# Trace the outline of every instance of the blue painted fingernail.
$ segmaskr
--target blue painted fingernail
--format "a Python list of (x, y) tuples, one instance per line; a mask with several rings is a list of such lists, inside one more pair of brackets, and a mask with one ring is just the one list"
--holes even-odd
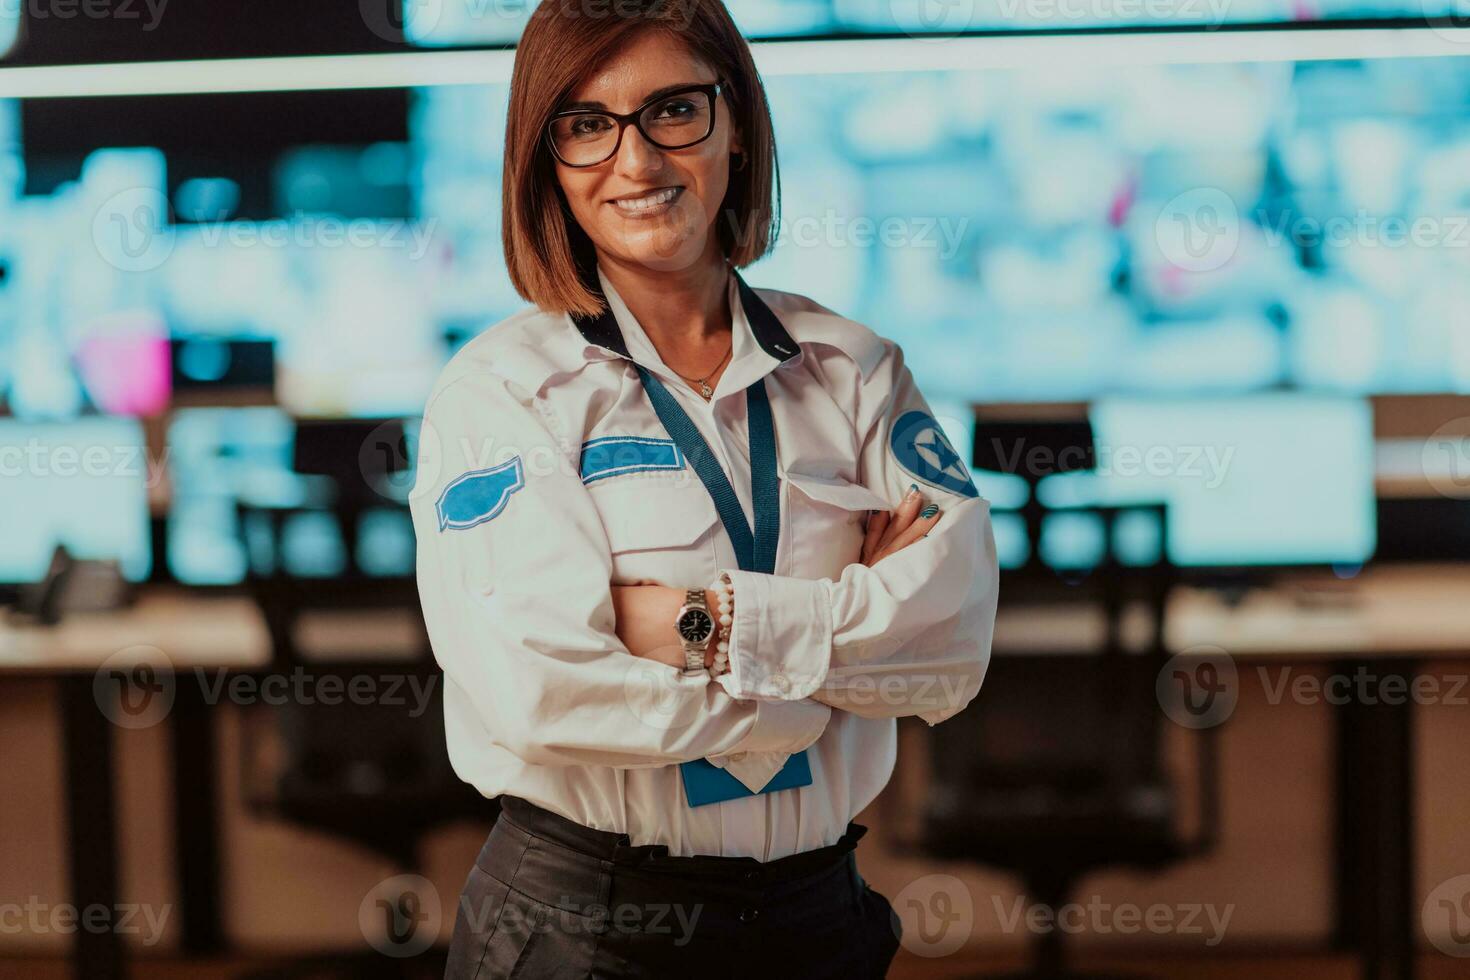
[(922, 518), (928, 518), (932, 517), (938, 513), (939, 509), (938, 505), (934, 504), (930, 504), (921, 511), (920, 516)]
[(915, 483), (911, 484), (908, 493), (911, 495), (919, 493), (919, 486)]

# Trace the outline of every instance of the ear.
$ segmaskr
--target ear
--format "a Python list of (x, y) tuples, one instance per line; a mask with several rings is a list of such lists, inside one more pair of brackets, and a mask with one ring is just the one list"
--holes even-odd
[(727, 158), (731, 179), (735, 177), (737, 171), (744, 171), (750, 164), (749, 156), (744, 147), (743, 142), (737, 132), (732, 134), (730, 141), (729, 154)]
[(743, 132), (733, 112), (727, 116), (730, 135), (729, 151), (731, 155), (739, 154), (745, 152), (745, 143), (743, 137)]

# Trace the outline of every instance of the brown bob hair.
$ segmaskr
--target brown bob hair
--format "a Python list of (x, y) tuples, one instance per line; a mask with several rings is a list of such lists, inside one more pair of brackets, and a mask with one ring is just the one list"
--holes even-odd
[(544, 0), (533, 13), (518, 45), (511, 84), (503, 176), (503, 243), (511, 281), (521, 296), (547, 311), (597, 315), (606, 306), (597, 285), (595, 253), (591, 241), (570, 212), (554, 173), (554, 161), (544, 139), (545, 125), (580, 81), (637, 32), (662, 29), (683, 41), (725, 79), (724, 95), (743, 142), (746, 166), (731, 171), (729, 188), (716, 222), (724, 254), (733, 267), (743, 268), (768, 253), (778, 227), (779, 187), (775, 142), (768, 104), (751, 52), (721, 0)]

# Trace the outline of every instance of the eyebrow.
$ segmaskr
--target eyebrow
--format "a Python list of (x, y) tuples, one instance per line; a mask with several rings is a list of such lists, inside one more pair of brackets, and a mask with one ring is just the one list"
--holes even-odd
[[(715, 81), (702, 82), (698, 81), (690, 81), (666, 86), (650, 93), (639, 103), (640, 107), (651, 101), (672, 93), (704, 86), (715, 85)], [(582, 102), (567, 103), (556, 112), (590, 111), (607, 112), (611, 111), (604, 103), (597, 101), (586, 101)]]

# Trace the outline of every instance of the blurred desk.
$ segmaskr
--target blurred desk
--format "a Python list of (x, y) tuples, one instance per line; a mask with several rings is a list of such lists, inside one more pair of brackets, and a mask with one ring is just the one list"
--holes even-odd
[(1248, 593), (1239, 605), (1232, 607), (1205, 590), (1183, 588), (1170, 604), (1166, 637), (1170, 650), (1183, 653), (1200, 644), (1225, 648), (1235, 659), (1309, 661), (1470, 659), (1470, 565), (1404, 565), (1368, 569), (1355, 580), (1341, 580), (1327, 573), (1294, 575), (1283, 579), (1277, 587)]
[[(141, 659), (156, 671), (255, 670), (269, 665), (271, 648), (264, 622), (253, 602), (242, 598), (206, 598), (176, 590), (147, 592), (134, 607), (114, 612), (76, 615), (52, 627), (0, 622), (0, 677), (54, 677), (58, 683), (62, 719), (72, 900), (79, 909), (95, 904), (111, 909), (117, 905), (117, 835), (112, 725), (99, 700), (112, 692), (99, 671), (128, 659), (113, 656), (132, 647), (158, 648), (164, 654)], [(215, 740), (202, 684), (175, 683), (167, 718), (171, 728), (176, 858), (184, 949), (203, 952), (220, 946)], [(74, 975), (81, 980), (120, 980), (126, 973), (120, 938), (114, 929), (101, 932), (78, 929), (74, 941)]]
[(242, 597), (202, 598), (180, 591), (147, 592), (133, 607), (113, 612), (76, 614), (55, 626), (19, 625), (0, 621), (0, 672), (56, 676), (74, 672), (94, 673), (113, 653), (137, 645), (161, 648), (176, 669), (259, 668), (269, 663), (270, 648), (264, 622), (253, 602)]
[[(1421, 664), (1432, 661), (1470, 661), (1470, 565), (1406, 565), (1372, 567), (1349, 581), (1321, 572), (1280, 575), (1269, 587), (1248, 591), (1235, 604), (1208, 590), (1180, 586), (1168, 600), (1165, 622), (1166, 645), (1175, 655), (1205, 659), (1224, 651), (1235, 664), (1311, 664), (1351, 678), (1366, 673), (1384, 694), (1371, 699), (1347, 698), (1335, 705), (1336, 802), (1336, 944), (1361, 951), (1366, 979), (1413, 977), (1418, 918), (1414, 882), (1414, 793), (1413, 696), (1389, 697), (1390, 688), (1407, 693)], [(1097, 648), (1106, 632), (1100, 610), (1077, 605), (1007, 606), (1003, 589), (994, 642), (996, 655), (1036, 656)], [(1135, 626), (1125, 618), (1124, 636)]]
[[(1222, 648), (1236, 661), (1260, 662), (1321, 663), (1367, 659), (1470, 660), (1470, 565), (1407, 565), (1369, 569), (1353, 580), (1343, 580), (1324, 572), (1283, 575), (1275, 585), (1250, 591), (1236, 605), (1225, 601), (1218, 592), (1194, 587), (1176, 587), (1166, 610), (1166, 645), (1173, 653), (1208, 655), (1202, 647)], [(1106, 633), (1100, 609), (1080, 604), (1008, 606), (1003, 595), (996, 625), (994, 646), (999, 655), (1029, 655), (1097, 649)], [(1144, 623), (1128, 624), (1125, 617), (1125, 637), (1133, 625), (1142, 630)]]

